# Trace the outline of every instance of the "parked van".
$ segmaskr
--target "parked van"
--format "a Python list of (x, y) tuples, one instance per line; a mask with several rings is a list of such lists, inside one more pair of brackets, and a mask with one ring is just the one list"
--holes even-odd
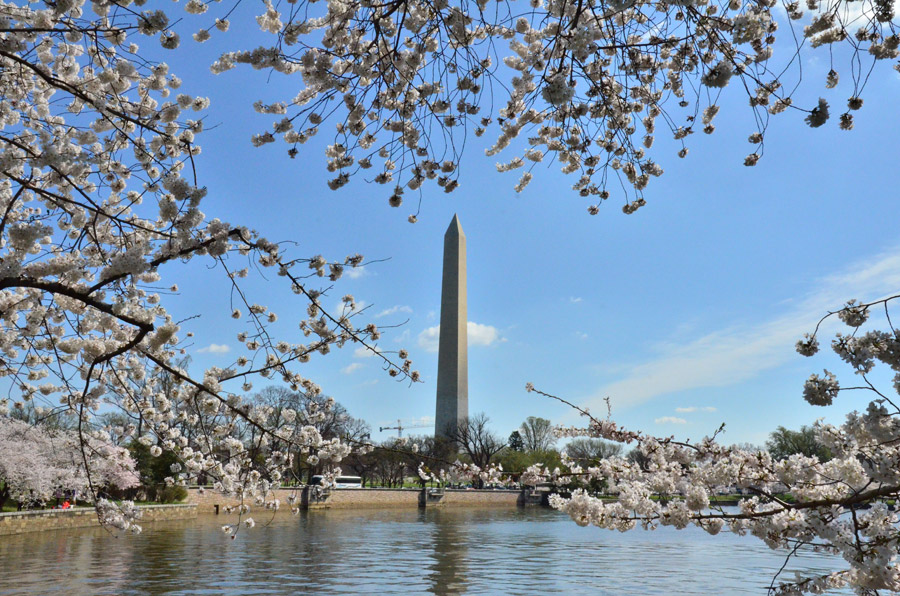
[[(362, 479), (358, 476), (339, 476), (335, 478), (335, 488), (362, 488)], [(309, 484), (313, 486), (319, 486), (323, 484), (323, 475), (314, 475), (311, 479)]]

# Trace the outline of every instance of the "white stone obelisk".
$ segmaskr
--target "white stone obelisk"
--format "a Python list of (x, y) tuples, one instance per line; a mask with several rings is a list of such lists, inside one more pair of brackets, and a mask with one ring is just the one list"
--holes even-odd
[(451, 438), (455, 436), (458, 421), (468, 417), (467, 333), (466, 250), (466, 239), (457, 216), (455, 215), (444, 237), (444, 246), (438, 367), (436, 404), (435, 437)]

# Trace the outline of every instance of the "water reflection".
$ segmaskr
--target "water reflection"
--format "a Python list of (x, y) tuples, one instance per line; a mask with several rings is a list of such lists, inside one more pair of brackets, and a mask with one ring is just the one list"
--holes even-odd
[[(429, 555), (430, 563), (427, 567), (430, 592), (438, 594), (465, 594), (467, 585), (470, 532), (472, 521), (463, 515), (454, 515), (443, 510), (423, 510), (421, 516), (422, 520), (429, 529), (431, 551)], [(423, 547), (428, 551), (428, 544)]]
[[(711, 537), (698, 530), (615, 533), (592, 528), (580, 528), (556, 512), (539, 509), (313, 511), (296, 516), (281, 514), (274, 518), (257, 517), (257, 528), (241, 531), (233, 541), (219, 530), (225, 518), (209, 516), (197, 520), (148, 524), (141, 536), (117, 536), (100, 529), (73, 530), (0, 538), (0, 595), (25, 594), (317, 594), (394, 593), (473, 594), (577, 593), (662, 595), (677, 594), (762, 594), (784, 558), (754, 539), (725, 535)], [(837, 562), (823, 555), (809, 555), (793, 559), (784, 577), (792, 577), (794, 570), (828, 572)]]

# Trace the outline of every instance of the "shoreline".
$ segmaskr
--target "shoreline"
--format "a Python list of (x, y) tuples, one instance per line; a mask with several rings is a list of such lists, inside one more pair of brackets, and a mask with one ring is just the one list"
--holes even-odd
[[(352, 509), (444, 507), (515, 507), (528, 504), (526, 492), (521, 490), (406, 488), (366, 488), (350, 489), (336, 488), (317, 494), (315, 487), (276, 488), (269, 500), (279, 500), (279, 511), (290, 513), (292, 506), (301, 510), (338, 509)], [(219, 513), (226, 507), (233, 507), (240, 504), (240, 499), (226, 496), (210, 489), (200, 493), (198, 488), (189, 488), (187, 502), (197, 505), (199, 513)], [(289, 504), (289, 496), (296, 499), (294, 505)]]
[[(275, 511), (251, 505), (254, 509), (275, 514), (282, 512), (290, 514), (293, 507), (302, 511), (373, 509), (464, 508), (546, 506), (547, 491), (495, 489), (386, 488), (332, 489), (319, 494), (314, 487), (276, 488), (268, 501), (279, 500), (279, 509)], [(67, 510), (55, 509), (0, 513), (0, 537), (35, 532), (94, 527), (100, 527), (95, 511), (91, 506)], [(194, 519), (199, 515), (223, 515), (225, 508), (240, 505), (240, 499), (226, 496), (213, 490), (200, 491), (198, 487), (188, 488), (188, 496), (183, 504), (138, 505), (142, 513), (141, 524), (163, 521)], [(737, 506), (742, 497), (730, 495), (712, 499), (712, 504), (720, 506)], [(289, 497), (295, 497), (294, 505), (289, 504)]]
[[(64, 510), (58, 509), (36, 510), (0, 513), (0, 536), (9, 536), (34, 532), (51, 531), (78, 528), (101, 527), (94, 507), (82, 507)], [(198, 506), (192, 503), (179, 504), (143, 505), (136, 506), (142, 513), (140, 525), (153, 522), (192, 519), (197, 518)]]

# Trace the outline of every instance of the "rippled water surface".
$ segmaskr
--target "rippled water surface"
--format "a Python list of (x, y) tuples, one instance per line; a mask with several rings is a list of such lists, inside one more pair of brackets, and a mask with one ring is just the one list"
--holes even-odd
[[(763, 594), (785, 557), (755, 539), (724, 534), (712, 537), (696, 529), (619, 533), (577, 526), (566, 517), (550, 509), (526, 509), (313, 511), (295, 517), (281, 513), (265, 527), (259, 516), (256, 529), (242, 530), (234, 541), (220, 531), (224, 517), (204, 516), (195, 520), (147, 524), (140, 536), (117, 536), (100, 529), (57, 531), (0, 538), (0, 594), (263, 594), (406, 593), (467, 594), (724, 595)], [(788, 578), (797, 570), (826, 572), (837, 567), (834, 559), (812, 554), (793, 558), (787, 568)]]

